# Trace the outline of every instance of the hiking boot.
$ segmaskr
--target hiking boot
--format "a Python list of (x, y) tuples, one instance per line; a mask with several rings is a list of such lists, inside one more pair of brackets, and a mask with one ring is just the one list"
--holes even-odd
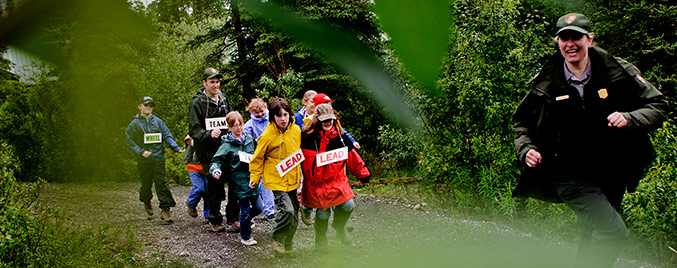
[(241, 243), (247, 246), (257, 245), (257, 241), (252, 238), (250, 238), (246, 240), (245, 240), (241, 238)]
[(351, 237), (350, 233), (346, 230), (345, 225), (335, 224), (336, 222), (335, 220), (332, 224), (332, 227), (335, 229), (337, 238), (343, 245), (348, 246), (353, 246), (352, 238)]
[(212, 231), (215, 232), (224, 232), (226, 229), (223, 225), (219, 224), (218, 225), (212, 224), (211, 224), (210, 223)]
[(188, 211), (189, 216), (190, 216), (194, 218), (196, 218), (198, 215), (196, 208), (190, 206), (188, 202), (186, 202), (186, 204)]
[(280, 254), (287, 254), (284, 244), (281, 243), (276, 241), (273, 241), (272, 248), (275, 253)]
[(146, 203), (144, 203), (144, 207), (145, 211), (149, 216), (153, 216), (154, 214), (154, 212), (151, 201), (150, 201)]
[(308, 210), (304, 208), (302, 208), (301, 211), (302, 211), (301, 218), (304, 224), (308, 226), (313, 225), (312, 210)]
[(171, 223), (173, 222), (173, 218), (172, 220), (171, 215), (169, 207), (164, 207), (166, 208), (162, 208), (161, 214), (161, 218), (163, 222), (167, 223)]
[(231, 233), (239, 233), (240, 231), (240, 226), (239, 221), (235, 221), (237, 222), (228, 223), (226, 224), (230, 227), (226, 228), (226, 232)]

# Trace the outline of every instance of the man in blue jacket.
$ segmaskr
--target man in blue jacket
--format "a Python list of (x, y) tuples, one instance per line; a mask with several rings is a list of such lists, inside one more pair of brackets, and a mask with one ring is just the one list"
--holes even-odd
[(161, 220), (165, 223), (169, 223), (173, 222), (170, 212), (170, 207), (175, 207), (175, 202), (167, 183), (165, 172), (164, 145), (170, 147), (173, 151), (181, 153), (183, 151), (177, 144), (170, 131), (161, 119), (151, 114), (155, 103), (151, 97), (146, 96), (141, 99), (138, 108), (140, 112), (136, 114), (131, 122), (126, 129), (126, 144), (133, 154), (138, 170), (141, 181), (141, 187), (139, 190), (139, 198), (144, 204), (146, 213), (151, 217), (154, 213), (151, 202), (152, 196), (151, 188), (154, 182), (156, 193), (160, 202), (159, 206), (161, 209)]

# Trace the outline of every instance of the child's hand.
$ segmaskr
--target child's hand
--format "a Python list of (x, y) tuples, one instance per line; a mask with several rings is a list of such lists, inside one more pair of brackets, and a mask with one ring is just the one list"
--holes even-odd
[(257, 184), (251, 181), (249, 183), (249, 188), (254, 189), (256, 185)]

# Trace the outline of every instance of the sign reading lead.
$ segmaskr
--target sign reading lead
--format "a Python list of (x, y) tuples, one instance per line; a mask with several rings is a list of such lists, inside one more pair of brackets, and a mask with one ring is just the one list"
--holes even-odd
[(303, 154), (301, 149), (299, 149), (286, 158), (276, 165), (277, 170), (281, 177), (285, 175), (291, 170), (293, 169), (301, 163), (305, 158)]
[(144, 144), (149, 144), (162, 143), (162, 134), (160, 133), (145, 133), (144, 136)]
[(205, 124), (206, 130), (223, 129), (228, 128), (226, 117), (219, 117), (217, 118), (205, 118)]
[(319, 153), (316, 155), (316, 159), (317, 165), (318, 167), (343, 160), (348, 159), (348, 149), (347, 147), (343, 147), (341, 148), (329, 151), (323, 153)]

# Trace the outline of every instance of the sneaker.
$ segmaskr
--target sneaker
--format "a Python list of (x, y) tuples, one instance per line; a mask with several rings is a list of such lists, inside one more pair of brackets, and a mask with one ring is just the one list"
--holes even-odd
[(170, 210), (167, 206), (166, 208), (162, 208), (161, 214), (161, 218), (164, 223), (171, 223), (173, 222), (173, 218), (172, 220)]
[(152, 202), (150, 201), (146, 203), (144, 203), (144, 207), (145, 211), (149, 216), (153, 216), (154, 215), (154, 211), (152, 206)]
[(186, 205), (188, 209), (188, 213), (190, 217), (196, 218), (198, 215), (196, 208), (190, 206), (188, 202), (186, 202)]
[(257, 241), (252, 238), (250, 238), (246, 240), (245, 240), (241, 238), (241, 243), (247, 246), (257, 245)]
[(238, 229), (239, 231), (240, 226), (240, 222), (238, 221), (236, 221), (232, 223), (232, 226)]
[(220, 225), (210, 224), (211, 226), (212, 231), (215, 232), (224, 232), (226, 229), (223, 225), (219, 224)]
[(312, 217), (311, 212), (306, 210), (307, 209), (301, 209), (302, 212), (301, 217), (302, 220), (304, 224), (305, 224), (308, 226), (313, 225), (314, 221)]

